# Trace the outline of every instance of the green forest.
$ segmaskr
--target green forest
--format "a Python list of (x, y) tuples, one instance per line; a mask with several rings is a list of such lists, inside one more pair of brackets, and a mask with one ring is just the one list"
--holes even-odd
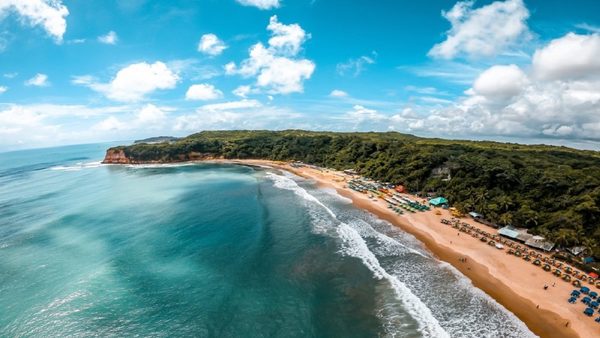
[(167, 162), (188, 160), (192, 154), (219, 156), (230, 159), (245, 159), (294, 160), (335, 169), (356, 169), (361, 175), (385, 182), (404, 185), (410, 192), (423, 194), (432, 192), (446, 197), (452, 205), (465, 212), (477, 211), (494, 223), (529, 228), (531, 233), (543, 235), (563, 247), (579, 245), (587, 247), (596, 258), (600, 257), (600, 153), (555, 146), (514, 144), (483, 141), (464, 141), (423, 138), (394, 132), (380, 133), (342, 133), (289, 130), (285, 131), (204, 131), (169, 143), (151, 144), (140, 143), (115, 149), (123, 149), (127, 157), (135, 162), (158, 161)]

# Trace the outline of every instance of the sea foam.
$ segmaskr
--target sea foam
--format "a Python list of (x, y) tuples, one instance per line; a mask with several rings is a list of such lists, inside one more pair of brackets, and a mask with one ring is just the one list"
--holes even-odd
[[(341, 251), (342, 254), (360, 259), (363, 263), (374, 275), (375, 279), (388, 281), (396, 296), (402, 303), (406, 311), (417, 321), (420, 330), (423, 335), (427, 337), (450, 337), (448, 333), (443, 329), (428, 307), (403, 283), (396, 277), (390, 274), (383, 268), (375, 255), (369, 249), (365, 241), (358, 232), (349, 225), (339, 220), (333, 211), (311, 194), (297, 184), (293, 179), (283, 176), (268, 172), (267, 177), (273, 181), (275, 187), (292, 191), (297, 195), (323, 209), (337, 225), (335, 229), (337, 236), (343, 243)], [(317, 227), (322, 228), (322, 224)], [(324, 231), (320, 228), (320, 232)]]

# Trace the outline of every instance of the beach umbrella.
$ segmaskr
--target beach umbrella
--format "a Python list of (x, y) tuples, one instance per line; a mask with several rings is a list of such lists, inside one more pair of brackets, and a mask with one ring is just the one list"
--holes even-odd
[(583, 313), (586, 315), (591, 317), (594, 313), (594, 310), (591, 308), (586, 308)]
[(549, 271), (551, 270), (551, 266), (549, 264), (545, 264), (543, 267), (543, 268), (545, 271)]
[(595, 319), (595, 322), (600, 323), (600, 317), (599, 317)]
[(560, 277), (562, 273), (561, 270), (557, 269), (552, 273), (556, 276), (559, 277)]
[(574, 297), (572, 297), (568, 299), (568, 302), (571, 303), (575, 303), (576, 302), (576, 298)]
[(571, 293), (571, 296), (576, 297), (578, 297), (580, 294), (581, 293), (577, 290), (573, 290)]
[(583, 297), (581, 301), (582, 303), (587, 304), (589, 305), (591, 301), (590, 297)]
[(594, 291), (590, 292), (589, 296), (594, 299), (598, 297), (598, 293), (596, 292), (592, 292)]
[(581, 285), (580, 281), (579, 280), (575, 280), (572, 282), (572, 286), (573, 285), (576, 287), (580, 287)]
[(587, 287), (581, 287), (581, 290), (580, 288), (581, 293), (582, 293), (586, 294), (590, 292), (590, 289)]
[(600, 303), (599, 303), (596, 301), (592, 301), (590, 304), (591, 307), (595, 309), (597, 309), (600, 304)]
[(537, 260), (534, 260), (533, 264), (537, 266), (541, 265), (541, 261), (539, 259), (535, 259)]
[(571, 276), (567, 274), (566, 274), (562, 277), (564, 281), (569, 282), (571, 281)]

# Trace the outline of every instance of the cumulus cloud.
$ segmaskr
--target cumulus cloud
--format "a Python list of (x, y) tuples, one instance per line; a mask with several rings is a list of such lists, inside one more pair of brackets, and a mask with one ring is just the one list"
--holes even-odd
[(180, 77), (174, 72), (163, 62), (158, 61), (151, 64), (144, 62), (132, 64), (121, 69), (110, 82), (106, 83), (97, 82), (92, 76), (82, 76), (74, 77), (72, 83), (86, 86), (95, 91), (102, 93), (109, 99), (122, 102), (136, 102), (144, 99), (146, 95), (158, 90), (174, 89)]
[(68, 8), (62, 4), (62, 0), (2, 0), (0, 3), (0, 20), (10, 13), (15, 13), (23, 24), (27, 24), (31, 26), (39, 26), (45, 30), (57, 43), (61, 43), (67, 27), (66, 18), (69, 14)]
[(513, 64), (509, 65), (499, 65), (493, 66), (481, 73), (472, 86), (475, 93), (488, 97), (497, 98), (510, 98), (520, 93), (528, 82), (528, 79), (526, 75), (518, 66)]
[(429, 51), (429, 55), (436, 58), (449, 59), (462, 55), (470, 57), (492, 56), (500, 53), (518, 42), (530, 38), (530, 33), (526, 21), (529, 17), (529, 12), (522, 0), (507, 0), (503, 1), (497, 1), (479, 8), (473, 8), (474, 1), (458, 1), (452, 9), (441, 14), (451, 23), (451, 29), (447, 32), (446, 40), (436, 45)]
[(344, 91), (336, 89), (333, 89), (329, 95), (329, 96), (339, 98), (348, 97), (348, 93)]
[(270, 94), (286, 94), (303, 91), (303, 83), (312, 76), (316, 65), (310, 60), (298, 58), (301, 46), (310, 37), (298, 24), (285, 25), (280, 23), (276, 16), (272, 16), (266, 30), (271, 31), (271, 37), (268, 42), (268, 48), (259, 42), (250, 48), (248, 59), (243, 60), (239, 66), (232, 62), (228, 63), (224, 68), (226, 73), (230, 75), (236, 74), (246, 77), (256, 77), (256, 86)]
[(453, 103), (433, 109), (415, 108), (420, 114), (408, 116), (395, 115), (393, 122), (398, 126), (403, 126), (410, 131), (418, 131), (441, 135), (466, 135), (524, 137), (547, 137), (563, 139), (587, 139), (600, 140), (600, 69), (595, 58), (589, 56), (598, 53), (597, 36), (593, 34), (581, 36), (570, 33), (537, 50), (532, 61), (531, 71), (526, 71), (515, 65), (496, 65), (482, 72), (462, 98)]
[(1, 94), (7, 91), (8, 89), (8, 87), (4, 86), (0, 86), (0, 94)]
[(48, 76), (47, 75), (42, 73), (38, 73), (33, 77), (25, 81), (25, 85), (29, 86), (33, 86), (42, 87), (49, 86)]
[(349, 75), (355, 77), (359, 75), (365, 70), (366, 66), (370, 64), (374, 64), (375, 62), (374, 56), (376, 56), (376, 52), (372, 52), (372, 56), (362, 56), (358, 58), (354, 59), (350, 59), (345, 62), (336, 65), (336, 70), (338, 74), (342, 76)]
[(193, 113), (180, 116), (175, 119), (174, 129), (178, 131), (187, 131), (231, 129), (285, 129), (294, 127), (298, 127), (297, 119), (303, 116), (287, 109), (278, 107), (266, 106), (256, 100), (245, 100), (205, 105), (199, 108)]
[(546, 80), (562, 79), (566, 78), (573, 79), (588, 77), (596, 77), (600, 75), (600, 34), (580, 35), (574, 33), (570, 33), (565, 36), (551, 41), (548, 45), (534, 53), (532, 63), (536, 76)]
[(223, 41), (218, 38), (215, 34), (209, 33), (211, 34), (205, 34), (202, 36), (198, 45), (198, 51), (211, 56), (216, 56), (221, 54), (227, 47)]
[(110, 31), (105, 35), (99, 36), (98, 39), (99, 42), (105, 44), (115, 45), (118, 41), (118, 37), (115, 31)]
[(280, 7), (280, 1), (278, 0), (235, 0), (239, 3), (244, 6), (251, 6), (256, 7), (262, 10), (266, 10)]
[(191, 86), (190, 86), (186, 93), (186, 100), (214, 100), (223, 97), (223, 93), (210, 84), (196, 84)]
[(247, 98), (248, 96), (249, 95), (253, 93), (253, 90), (251, 86), (246, 85), (242, 85), (233, 90), (232, 93), (237, 96), (243, 98)]

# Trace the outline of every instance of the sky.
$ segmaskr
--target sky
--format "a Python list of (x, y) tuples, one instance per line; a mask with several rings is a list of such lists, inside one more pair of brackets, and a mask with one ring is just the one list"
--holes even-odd
[(240, 129), (299, 129), (345, 131), (396, 131), (420, 136), (552, 144), (600, 150), (600, 6), (599, 0), (507, 0), (501, 1), (301, 0), (0, 0), (0, 151), (74, 144), (137, 139), (159, 135), (182, 136), (203, 130)]

